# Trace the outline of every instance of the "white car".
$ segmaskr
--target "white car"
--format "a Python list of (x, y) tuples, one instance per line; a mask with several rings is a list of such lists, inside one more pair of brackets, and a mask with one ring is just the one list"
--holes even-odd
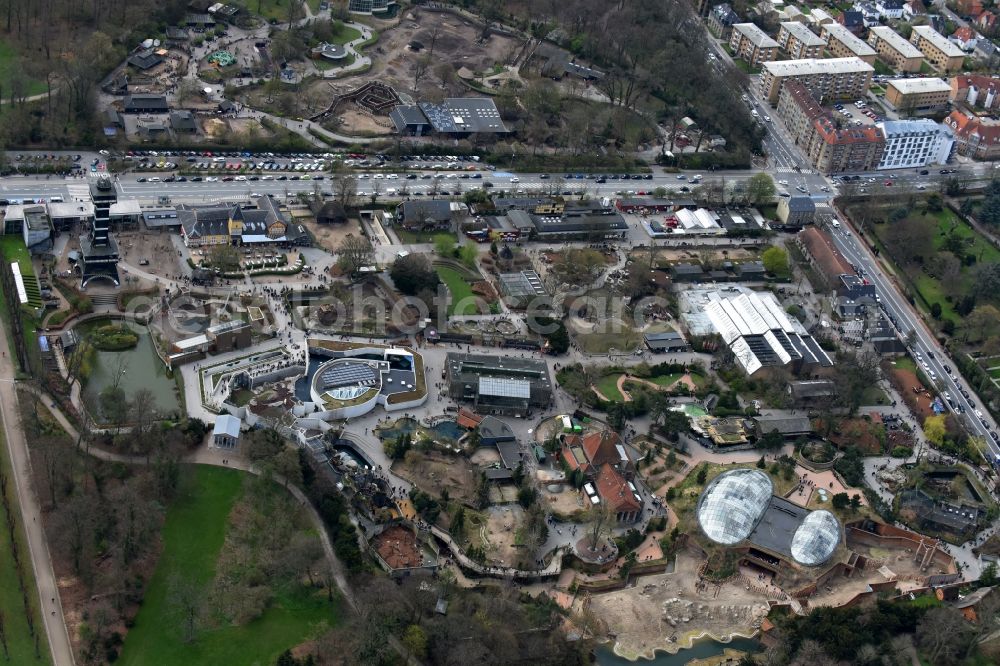
[(396, 174), (392, 173), (393, 174), (388, 174), (386, 175), (386, 179), (392, 179), (394, 180), (399, 178), (400, 177)]
[(241, 175), (234, 177), (234, 181), (241, 182), (246, 182), (248, 177)]
[(383, 174), (379, 173), (376, 173), (372, 175), (373, 180), (374, 179), (384, 179), (385, 176)]
[(510, 180), (511, 183), (518, 183), (520, 182), (519, 178), (515, 176), (516, 177), (512, 177)]
[(205, 182), (218, 182), (219, 178), (214, 176), (210, 176), (205, 178)]
[(786, 186), (789, 184), (787, 180), (779, 180), (778, 183), (779, 185)]

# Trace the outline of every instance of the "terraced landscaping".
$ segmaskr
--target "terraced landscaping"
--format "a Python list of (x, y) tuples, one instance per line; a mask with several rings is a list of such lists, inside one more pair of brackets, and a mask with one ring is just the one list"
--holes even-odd
[(27, 305), (32, 308), (41, 308), (43, 304), (41, 297), (39, 284), (34, 272), (29, 254), (23, 240), (20, 236), (3, 236), (0, 240), (0, 246), (3, 250), (4, 255), (8, 261), (16, 261), (19, 266), (28, 300)]

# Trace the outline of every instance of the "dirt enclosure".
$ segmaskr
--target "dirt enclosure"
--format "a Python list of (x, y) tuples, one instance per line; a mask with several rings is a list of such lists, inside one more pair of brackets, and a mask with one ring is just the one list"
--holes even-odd
[(412, 450), (407, 452), (403, 460), (395, 462), (392, 467), (392, 472), (414, 484), (421, 490), (435, 497), (440, 497), (445, 489), (451, 499), (471, 505), (474, 499), (475, 477), (472, 467), (464, 456), (448, 456), (436, 451), (423, 452)]

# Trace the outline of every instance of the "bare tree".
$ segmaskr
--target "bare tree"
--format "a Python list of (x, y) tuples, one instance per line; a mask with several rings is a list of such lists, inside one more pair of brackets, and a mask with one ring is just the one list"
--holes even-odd
[(588, 518), (587, 535), (591, 552), (596, 551), (601, 541), (610, 531), (614, 518), (612, 510), (609, 504), (602, 501), (601, 503), (591, 508), (588, 512)]
[(374, 250), (367, 238), (360, 236), (348, 235), (337, 248), (337, 264), (344, 272), (352, 274), (363, 266), (370, 265), (374, 260)]

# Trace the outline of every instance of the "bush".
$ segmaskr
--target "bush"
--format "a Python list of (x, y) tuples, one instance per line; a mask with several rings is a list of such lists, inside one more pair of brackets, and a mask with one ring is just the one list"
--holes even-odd
[(93, 329), (88, 336), (91, 343), (98, 351), (121, 351), (133, 348), (138, 344), (138, 335), (126, 326), (118, 324), (108, 324)]
[(895, 446), (891, 452), (891, 456), (897, 458), (909, 458), (912, 454), (912, 449), (908, 447), (902, 446)]

